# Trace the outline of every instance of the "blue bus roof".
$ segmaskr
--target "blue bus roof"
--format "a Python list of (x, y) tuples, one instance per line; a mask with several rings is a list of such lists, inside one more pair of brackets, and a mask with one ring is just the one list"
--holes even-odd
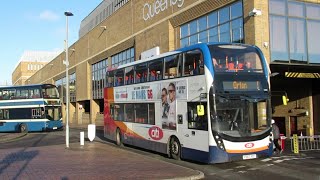
[(23, 88), (21, 89), (31, 87), (36, 87), (51, 86), (56, 86), (53, 84), (29, 84), (31, 85), (26, 85), (12, 86), (1, 86), (0, 89), (4, 89), (19, 88)]

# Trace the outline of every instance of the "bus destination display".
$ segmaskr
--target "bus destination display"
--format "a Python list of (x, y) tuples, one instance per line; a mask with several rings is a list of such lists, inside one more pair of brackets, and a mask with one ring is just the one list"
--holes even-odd
[(224, 81), (223, 83), (223, 87), (224, 91), (259, 91), (261, 90), (261, 86), (260, 81)]

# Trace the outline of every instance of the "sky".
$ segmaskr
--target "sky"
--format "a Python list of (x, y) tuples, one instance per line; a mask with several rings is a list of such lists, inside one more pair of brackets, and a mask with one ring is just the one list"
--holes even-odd
[(76, 42), (79, 38), (80, 22), (93, 11), (103, 0), (8, 0), (6, 1), (1, 1), (0, 12), (0, 74), (0, 85), (8, 85), (12, 84), (12, 78), (11, 77), (15, 67), (23, 54), (24, 51), (63, 51), (64, 45), (64, 41), (66, 37), (66, 18), (63, 12), (68, 11), (72, 12), (74, 16), (68, 18), (68, 27), (69, 33), (68, 42), (69, 46)]

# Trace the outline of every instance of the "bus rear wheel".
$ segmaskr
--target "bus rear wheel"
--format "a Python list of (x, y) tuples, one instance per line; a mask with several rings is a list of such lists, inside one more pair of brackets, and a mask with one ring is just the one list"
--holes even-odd
[(21, 125), (20, 123), (19, 131), (20, 129), (20, 133), (27, 133), (28, 131), (27, 125), (23, 123)]
[(122, 138), (120, 129), (118, 128), (117, 127), (116, 134), (116, 145), (119, 146), (123, 146)]
[(181, 158), (180, 155), (181, 157), (181, 146), (179, 141), (176, 137), (172, 137), (174, 138), (171, 138), (170, 145), (170, 155), (173, 159), (178, 160), (182, 159)]

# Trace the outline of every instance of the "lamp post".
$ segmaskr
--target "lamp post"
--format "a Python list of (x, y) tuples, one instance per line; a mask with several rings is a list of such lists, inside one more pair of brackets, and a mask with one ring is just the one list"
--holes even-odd
[(68, 17), (74, 15), (70, 12), (64, 12), (64, 13), (66, 17), (66, 32), (65, 49), (66, 58), (64, 62), (64, 63), (66, 66), (66, 148), (69, 148), (69, 77), (68, 70), (69, 66), (68, 55)]

